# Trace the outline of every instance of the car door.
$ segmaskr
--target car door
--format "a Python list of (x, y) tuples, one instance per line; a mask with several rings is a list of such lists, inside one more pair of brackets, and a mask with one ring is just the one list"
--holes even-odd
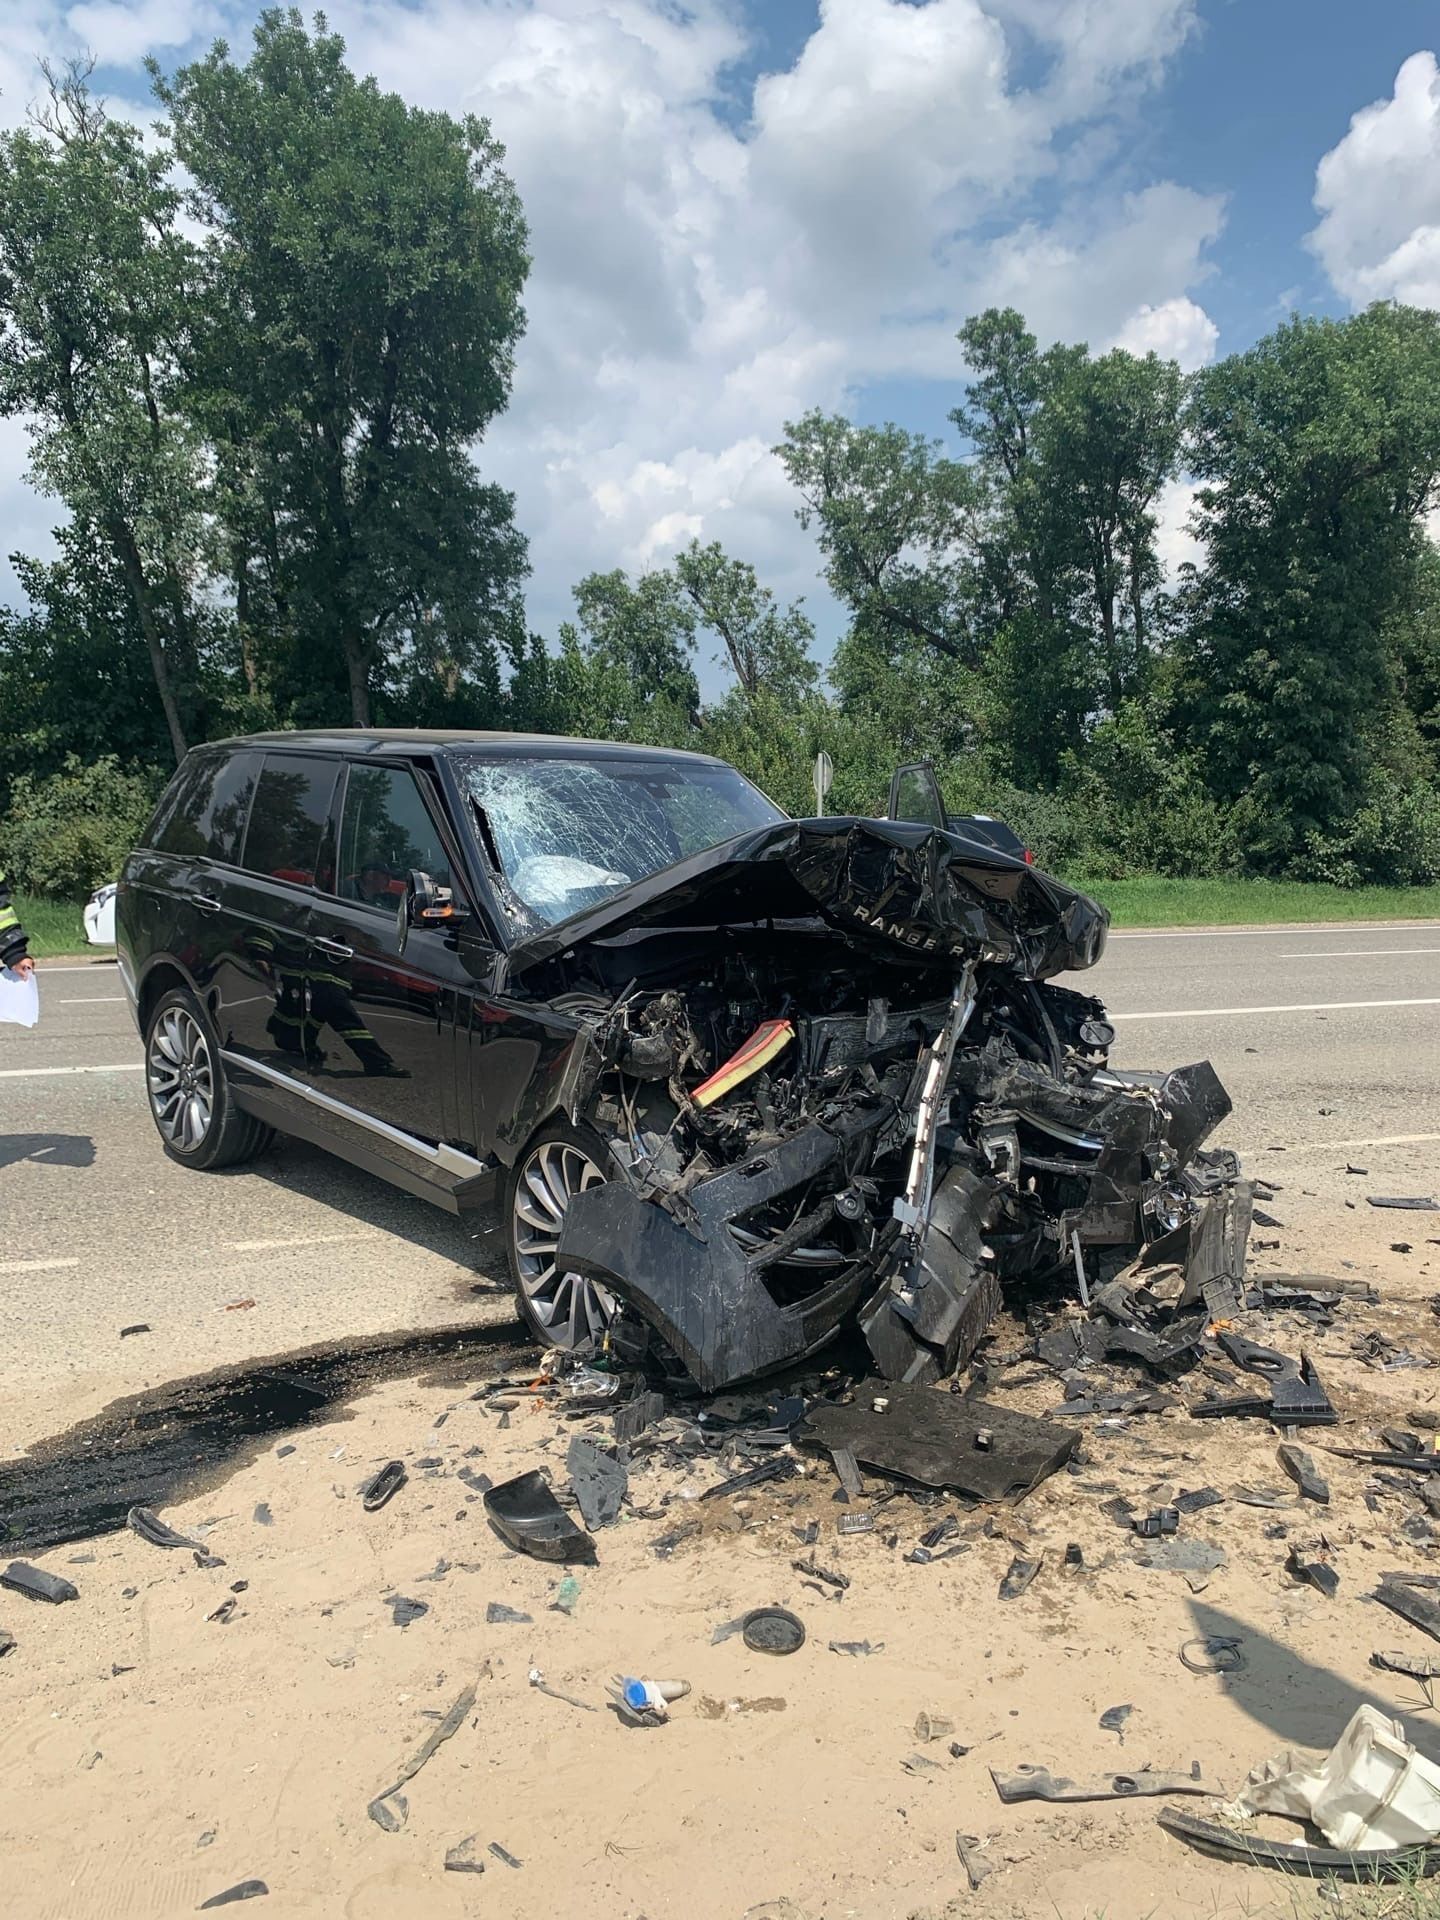
[(905, 764), (897, 768), (892, 776), (887, 817), (896, 821), (920, 822), (943, 830), (947, 823), (943, 800), (933, 767), (927, 762)]
[(378, 763), (367, 759), (348, 763), (338, 814), (337, 857), (333, 886), (314, 901), (309, 927), (310, 1013), (313, 1043), (304, 1068), (310, 1082), (329, 1097), (430, 1144), (470, 1145), (469, 1101), (457, 1099), (456, 1035), (468, 1031), (474, 982), (455, 933), (409, 925), (402, 953), (399, 930), (410, 872), (426, 873), (441, 887), (456, 888), (455, 861), (442, 828), (438, 794), (428, 775), (405, 763)]
[(312, 1039), (308, 1009), (309, 921), (313, 889), (331, 883), (334, 861), (331, 803), (341, 762), (333, 758), (267, 750), (256, 781), (237, 869), (226, 874), (214, 918), (224, 934), (217, 967), (215, 1016), (225, 1052), (243, 1061), (252, 1061), (290, 1078), (302, 1078)]

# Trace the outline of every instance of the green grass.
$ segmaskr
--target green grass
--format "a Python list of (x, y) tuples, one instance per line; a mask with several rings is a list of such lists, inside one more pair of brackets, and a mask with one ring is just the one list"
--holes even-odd
[(1333, 920), (1440, 919), (1440, 886), (1405, 888), (1367, 887), (1347, 890), (1329, 885), (1265, 880), (1185, 879), (1145, 876), (1116, 880), (1088, 879), (1081, 876), (1071, 881), (1107, 905), (1116, 928), (1198, 925), (1271, 924)]
[(29, 950), (32, 956), (40, 960), (57, 955), (91, 952), (99, 956), (108, 950), (87, 947), (81, 905), (16, 893), (12, 903), (29, 938)]

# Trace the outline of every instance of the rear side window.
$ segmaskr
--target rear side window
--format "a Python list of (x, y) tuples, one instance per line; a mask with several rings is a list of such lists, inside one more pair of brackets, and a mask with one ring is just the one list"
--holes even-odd
[(204, 856), (226, 864), (237, 864), (260, 759), (258, 752), (201, 755), (187, 761), (161, 803), (150, 832), (149, 844), (161, 851), (179, 855)]
[(350, 765), (341, 825), (339, 870), (336, 891), (342, 898), (392, 910), (405, 892), (407, 873), (412, 869), (423, 871), (443, 887), (452, 885), (449, 861), (413, 774), (406, 770), (374, 766)]
[(322, 842), (339, 762), (288, 755), (266, 755), (250, 808), (242, 865), (249, 871), (305, 886), (328, 884), (328, 873), (322, 872)]

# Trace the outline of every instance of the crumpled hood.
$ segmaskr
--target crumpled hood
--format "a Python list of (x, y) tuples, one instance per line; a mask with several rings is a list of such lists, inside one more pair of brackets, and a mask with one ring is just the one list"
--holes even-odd
[(509, 954), (512, 973), (594, 940), (646, 928), (683, 928), (821, 917), (837, 929), (895, 952), (898, 948), (932, 964), (976, 958), (1013, 966), (1023, 979), (1037, 980), (1092, 966), (1103, 952), (1110, 916), (1096, 901), (1009, 855), (954, 833), (915, 823), (841, 816), (778, 822), (697, 854), (518, 944)]

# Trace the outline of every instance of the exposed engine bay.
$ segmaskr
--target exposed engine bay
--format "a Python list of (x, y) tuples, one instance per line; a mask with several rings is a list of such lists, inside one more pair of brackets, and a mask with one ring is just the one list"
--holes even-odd
[(967, 1363), (1009, 1290), (1049, 1284), (1089, 1297), (1158, 1261), (1182, 1270), (1183, 1300), (1220, 1310), (1242, 1278), (1251, 1199), (1233, 1156), (1204, 1147), (1231, 1104), (1207, 1063), (1153, 1075), (1111, 1072), (1113, 1030), (1098, 999), (1053, 984), (1048, 975), (1092, 966), (1103, 950), (1107, 916), (1094, 902), (1007, 855), (920, 824), (828, 818), (745, 835), (639, 900), (544, 936), (517, 964), (582, 1029), (569, 1082), (568, 1117), (604, 1142), (607, 1178), (570, 1199), (555, 1258), (620, 1304), (608, 1336), (622, 1352), (657, 1344), (710, 1391), (807, 1355), (854, 1319), (886, 1377), (929, 1382)]

